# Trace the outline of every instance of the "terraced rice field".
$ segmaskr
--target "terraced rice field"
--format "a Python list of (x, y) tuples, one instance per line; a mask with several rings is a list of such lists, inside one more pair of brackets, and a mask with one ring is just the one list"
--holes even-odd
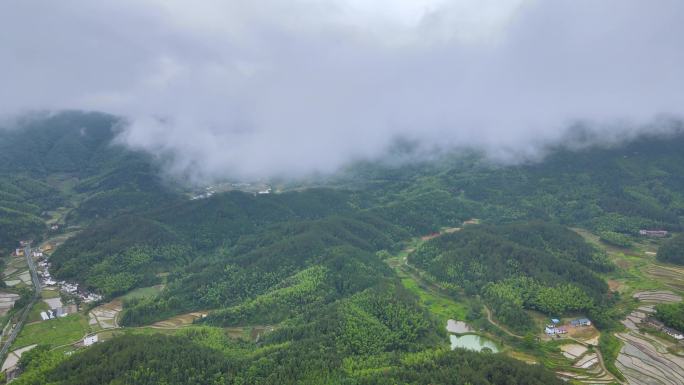
[(553, 358), (556, 363), (566, 362), (568, 364), (563, 364), (555, 368), (556, 373), (562, 378), (585, 384), (611, 384), (615, 383), (615, 379), (612, 374), (606, 371), (602, 364), (601, 359), (595, 351), (590, 349), (586, 345), (579, 343), (571, 343), (560, 346), (561, 354), (557, 357)]
[(649, 266), (645, 269), (645, 273), (672, 289), (680, 291), (684, 291), (684, 268), (680, 267), (662, 265), (658, 264), (654, 264)]
[(684, 383), (684, 357), (670, 353), (669, 349), (675, 347), (676, 343), (659, 338), (639, 331), (639, 324), (654, 311), (655, 304), (681, 301), (682, 297), (672, 292), (666, 291), (648, 291), (634, 294), (634, 298), (639, 299), (643, 304), (629, 315), (623, 322), (628, 332), (615, 334), (624, 344), (616, 361), (616, 365), (626, 378), (628, 384), (680, 385)]
[(566, 344), (561, 346), (561, 350), (563, 355), (570, 359), (576, 359), (580, 357), (586, 353), (588, 349), (585, 346), (577, 344)]
[(681, 296), (670, 291), (649, 291), (645, 292), (638, 292), (632, 296), (642, 302), (647, 303), (655, 304), (660, 303), (669, 303), (683, 301)]
[(27, 284), (31, 284), (30, 274), (28, 268), (25, 257), (21, 256), (22, 257), (12, 257), (9, 261), (3, 273), (4, 280), (7, 286), (12, 287), (16, 286), (22, 283), (26, 285)]
[[(627, 328), (626, 332), (615, 334), (624, 343), (615, 364), (625, 377), (627, 384), (652, 384), (665, 385), (684, 384), (684, 357), (672, 353), (672, 351), (682, 351), (683, 347), (672, 341), (640, 331), (640, 323), (652, 313), (656, 304), (677, 302), (681, 301), (684, 294), (684, 267), (662, 264), (655, 259), (660, 240), (642, 240), (629, 249), (617, 249), (599, 242), (596, 236), (584, 230), (576, 230), (587, 240), (605, 250), (618, 267), (616, 271), (606, 276), (611, 289), (621, 292), (626, 300), (631, 296), (639, 301), (639, 307), (633, 310), (622, 322)], [(631, 301), (625, 300), (625, 308), (631, 308)]]
[(122, 310), (122, 301), (117, 299), (92, 309), (89, 314), (89, 325), (92, 327), (98, 326), (102, 329), (118, 328), (117, 319), (118, 315)]
[(676, 356), (667, 352), (667, 346), (663, 344), (659, 341), (644, 334), (629, 332), (616, 335), (625, 343), (617, 360), (616, 365), (620, 371), (624, 374), (627, 379), (629, 384), (656, 384), (679, 385), (684, 384), (684, 358)]
[(0, 292), (0, 316), (4, 315), (11, 310), (14, 305), (14, 301), (15, 303), (20, 297), (18, 294), (6, 292)]

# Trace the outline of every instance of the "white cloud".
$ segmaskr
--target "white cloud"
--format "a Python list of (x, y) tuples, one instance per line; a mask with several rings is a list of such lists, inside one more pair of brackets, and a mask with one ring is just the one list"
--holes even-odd
[(607, 138), (634, 135), (663, 114), (681, 116), (684, 109), (684, 48), (682, 43), (684, 3), (677, 0), (542, 1), (538, 0), (339, 0), (183, 1), (171, 0), (33, 1), (0, 2), (0, 114), (40, 108), (73, 108), (96, 109), (123, 115), (133, 122), (120, 139), (131, 146), (173, 156), (173, 169), (202, 177), (299, 175), (314, 171), (330, 171), (353, 159), (378, 156), (398, 137), (418, 139), (430, 147), (477, 146), (500, 158), (535, 156), (543, 146), (562, 139), (568, 126), (577, 121), (591, 122)]

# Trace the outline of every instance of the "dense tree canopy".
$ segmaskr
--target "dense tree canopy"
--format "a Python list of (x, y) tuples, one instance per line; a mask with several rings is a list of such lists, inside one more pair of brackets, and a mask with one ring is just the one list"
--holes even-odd
[[(684, 135), (665, 139), (647, 138), (609, 149), (587, 147), (577, 152), (557, 149), (543, 162), (510, 166), (495, 166), (476, 154), (445, 155), (435, 162), (358, 163), (334, 176), (302, 183), (284, 183), (286, 192), (262, 195), (236, 191), (216, 194), (212, 198), (191, 200), (184, 187), (162, 176), (159, 164), (147, 155), (112, 144), (120, 121), (108, 115), (71, 112), (20, 122), (18, 129), (0, 131), (0, 254), (15, 246), (18, 239), (43, 237), (50, 212), (61, 207), (69, 214), (59, 219), (79, 232), (61, 245), (50, 258), (54, 277), (75, 281), (110, 298), (135, 288), (165, 283), (159, 295), (127, 300), (118, 322), (127, 326), (145, 325), (186, 311), (209, 310), (208, 316), (174, 336), (122, 336), (70, 356), (38, 346), (20, 360), (25, 372), (17, 384), (293, 384), (306, 383), (355, 384), (560, 384), (551, 372), (498, 355), (446, 350), (443, 329), (381, 259), (406, 248), (405, 242), (478, 217), (482, 223), (429, 240), (408, 256), (409, 263), (452, 293), (479, 295), (499, 320), (520, 332), (531, 331), (530, 309), (556, 316), (584, 311), (600, 327), (612, 322), (607, 284), (598, 275), (614, 268), (606, 256), (565, 226), (586, 227), (613, 245), (628, 246), (643, 227), (680, 231), (684, 212)], [(220, 328), (252, 325), (274, 325), (275, 330), (250, 343), (230, 340)], [(658, 252), (658, 260), (684, 264), (682, 236), (667, 240)], [(658, 316), (673, 327), (681, 317), (680, 307), (658, 306)], [(480, 312), (479, 298), (473, 311)]]
[(659, 249), (657, 253), (657, 259), (661, 261), (666, 262), (682, 265), (684, 265), (684, 235), (681, 234), (666, 241)]
[(655, 316), (664, 323), (664, 324), (681, 332), (684, 332), (684, 302), (680, 302), (678, 303), (664, 304), (660, 304), (656, 305), (656, 311)]
[(464, 290), (469, 293), (482, 295), (494, 309), (498, 318), (516, 330), (525, 331), (532, 327), (531, 320), (523, 308), (535, 309), (551, 315), (561, 315), (568, 312), (587, 311), (603, 301), (608, 288), (606, 284), (593, 270), (606, 270), (612, 268), (603, 254), (584, 242), (581, 237), (560, 225), (533, 223), (496, 226), (470, 226), (460, 231), (430, 240), (409, 256), (409, 262), (425, 270), (441, 282)]

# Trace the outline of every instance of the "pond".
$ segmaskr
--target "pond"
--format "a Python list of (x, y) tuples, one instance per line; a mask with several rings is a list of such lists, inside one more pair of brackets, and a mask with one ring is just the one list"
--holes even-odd
[(489, 348), (493, 352), (498, 352), (498, 346), (492, 341), (484, 337), (478, 335), (472, 334), (466, 334), (460, 336), (454, 335), (450, 335), (451, 347), (452, 349), (459, 348), (464, 348), (470, 350), (477, 351), (481, 351), (485, 348)]
[(449, 319), (446, 328), (448, 332), (457, 334), (461, 334), (470, 333), (474, 331), (469, 325), (462, 321), (456, 321), (452, 319)]

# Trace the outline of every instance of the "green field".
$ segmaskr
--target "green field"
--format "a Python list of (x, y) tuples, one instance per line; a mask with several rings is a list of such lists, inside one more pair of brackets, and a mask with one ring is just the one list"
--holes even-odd
[(87, 318), (80, 314), (73, 314), (62, 318), (39, 322), (25, 325), (21, 332), (12, 346), (12, 350), (34, 344), (45, 344), (54, 347), (63, 345), (75, 342), (83, 337), (89, 330)]
[(407, 277), (400, 279), (404, 287), (419, 297), (421, 302), (429, 311), (440, 319), (445, 326), (448, 319), (461, 320), (465, 320), (466, 315), (468, 310), (466, 305), (433, 293), (420, 287), (420, 285), (412, 278)]
[(41, 297), (44, 299), (59, 298), (60, 296), (59, 292), (54, 290), (43, 290), (41, 293)]
[(42, 301), (38, 301), (32, 308), (28, 316), (27, 321), (29, 323), (39, 321), (43, 320), (42, 319), (39, 312), (49, 310), (49, 306), (44, 302)]
[(145, 297), (152, 297), (157, 295), (161, 291), (162, 287), (159, 285), (156, 286), (146, 287), (135, 289), (129, 292), (125, 295), (120, 298), (123, 300), (128, 300), (140, 298)]

